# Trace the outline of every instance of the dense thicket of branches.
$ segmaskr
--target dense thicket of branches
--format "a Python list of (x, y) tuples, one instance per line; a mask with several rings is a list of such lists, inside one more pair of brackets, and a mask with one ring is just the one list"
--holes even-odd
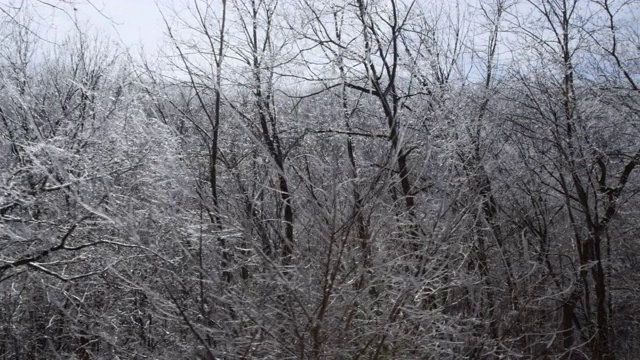
[(398, 0), (192, 0), (177, 8), (161, 7), (166, 43), (159, 57), (136, 62), (119, 46), (80, 30), (54, 43), (39, 35), (30, 5), (0, 6), (0, 355), (4, 359), (167, 359), (190, 358), (217, 359), (633, 359), (640, 350), (640, 260), (640, 37), (637, 26), (640, 3), (634, 0), (496, 0), (454, 4)]

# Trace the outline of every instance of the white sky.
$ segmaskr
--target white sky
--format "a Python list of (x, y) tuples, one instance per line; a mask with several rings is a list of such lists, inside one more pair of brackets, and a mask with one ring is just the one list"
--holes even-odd
[[(61, 40), (73, 31), (74, 18), (82, 29), (102, 36), (106, 36), (122, 44), (131, 49), (134, 56), (142, 46), (151, 59), (158, 53), (161, 45), (167, 41), (164, 35), (165, 26), (155, 2), (160, 2), (170, 19), (174, 14), (167, 8), (180, 9), (185, 9), (185, 3), (191, 0), (0, 0), (0, 9), (9, 9), (13, 5), (18, 4), (23, 1), (33, 5), (35, 14), (31, 14), (37, 26), (36, 32), (47, 39), (56, 42)], [(438, 4), (442, 7), (455, 7), (456, 2), (471, 4), (478, 4), (488, 0), (419, 0), (418, 3), (428, 9), (439, 8), (433, 4)], [(519, 4), (518, 9), (520, 21), (529, 21), (527, 8)], [(468, 40), (485, 41), (486, 34), (477, 34), (473, 31)], [(506, 50), (499, 60), (506, 61), (513, 55)], [(508, 40), (509, 36), (504, 34), (501, 38), (501, 46)], [(189, 18), (188, 10), (185, 10), (185, 18)], [(320, 2), (329, 0), (311, 0)], [(465, 21), (474, 20), (466, 17)]]
[[(109, 28), (128, 46), (133, 46), (142, 43), (145, 47), (154, 48), (160, 40), (163, 30), (163, 25), (157, 8), (153, 0), (91, 0), (97, 9), (101, 9), (103, 16), (99, 14), (96, 10), (85, 5), (79, 11), (84, 12), (79, 16), (84, 16), (85, 10), (88, 17), (97, 23), (102, 23), (101, 25), (107, 32)], [(105, 19), (106, 15), (110, 20)]]
[[(60, 39), (66, 36), (72, 29), (74, 16), (82, 29), (87, 29), (100, 35), (106, 35), (114, 41), (121, 43), (135, 51), (142, 45), (147, 53), (156, 53), (163, 34), (164, 26), (155, 0), (55, 0), (26, 0), (33, 1), (36, 13), (34, 17), (38, 24), (39, 29), (38, 33), (50, 40)], [(46, 4), (55, 4), (58, 8), (54, 8)], [(42, 34), (41, 30), (46, 30), (46, 34)], [(7, 0), (0, 0), (1, 3)]]

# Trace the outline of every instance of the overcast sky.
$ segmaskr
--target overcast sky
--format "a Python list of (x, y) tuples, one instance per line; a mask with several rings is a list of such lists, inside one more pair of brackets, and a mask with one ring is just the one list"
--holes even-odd
[(73, 17), (76, 17), (78, 23), (82, 28), (97, 32), (101, 35), (107, 35), (115, 41), (120, 42), (134, 50), (141, 45), (151, 54), (157, 51), (158, 43), (162, 41), (163, 25), (155, 0), (85, 0), (66, 3), (62, 2), (47, 1), (48, 4), (57, 4), (57, 9), (45, 4), (41, 4), (36, 7), (36, 19), (41, 30), (47, 29), (47, 37), (51, 40), (60, 39), (66, 36), (73, 25)]
[[(122, 41), (129, 45), (137, 44), (141, 41), (147, 46), (153, 46), (160, 39), (162, 32), (162, 25), (159, 13), (155, 4), (154, 0), (91, 0), (95, 7), (101, 10), (101, 14), (94, 9), (86, 6), (78, 11), (87, 12), (86, 16), (91, 19), (96, 19), (95, 21), (102, 24), (106, 28), (111, 28)], [(109, 17), (108, 21), (105, 17)]]

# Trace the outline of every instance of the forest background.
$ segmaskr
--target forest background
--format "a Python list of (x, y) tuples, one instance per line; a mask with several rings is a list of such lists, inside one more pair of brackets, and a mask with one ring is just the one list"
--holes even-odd
[(142, 29), (141, 39), (161, 33), (146, 53), (128, 45), (132, 34), (109, 37), (99, 28), (86, 25), (84, 10), (91, 8), (109, 24), (118, 24), (106, 10), (89, 1), (0, 1), (0, 358), (5, 359), (593, 359), (635, 359), (640, 350), (640, 172), (640, 2), (636, 0), (487, 0), (483, 1), (367, 0), (199, 0), (157, 3), (147, 9), (162, 29)]

